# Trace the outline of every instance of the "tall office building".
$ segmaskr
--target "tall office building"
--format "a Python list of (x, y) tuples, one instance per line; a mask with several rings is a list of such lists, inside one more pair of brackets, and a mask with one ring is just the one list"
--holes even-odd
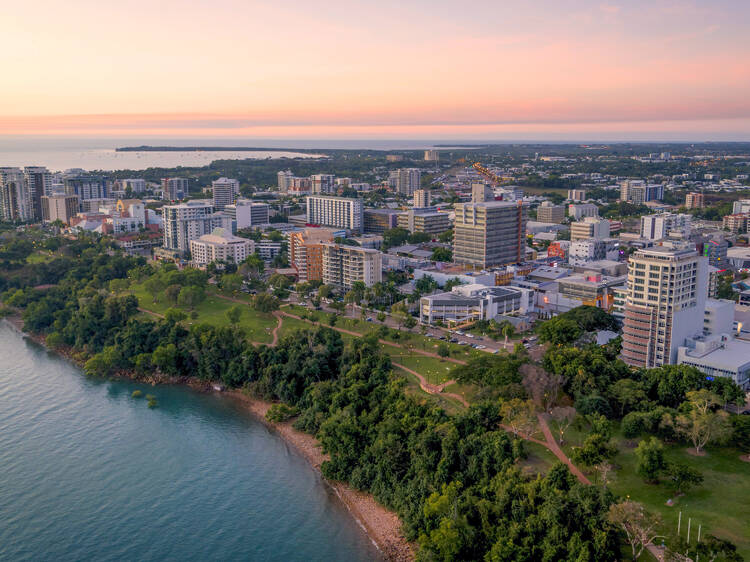
[(10, 167), (2, 167), (0, 170), (0, 215), (4, 221), (21, 222), (30, 221), (34, 219), (34, 212), (33, 203), (30, 191), (23, 173), (20, 168)]
[(523, 262), (525, 254), (526, 209), (521, 202), (492, 201), (481, 203), (459, 203), (455, 204), (454, 247), (453, 258), (456, 263), (463, 263), (483, 267)]
[(232, 205), (228, 205), (224, 208), (224, 212), (230, 216), (234, 222), (233, 226), (234, 230), (263, 225), (269, 223), (270, 215), (270, 205), (263, 203), (257, 203), (249, 200), (239, 199)]
[(638, 251), (629, 258), (627, 290), (624, 307), (623, 343), (621, 357), (628, 365), (651, 368), (676, 363), (678, 347), (684, 345), (687, 338), (702, 334), (707, 287), (707, 258), (698, 255), (695, 249), (686, 246), (664, 245)]
[(421, 171), (416, 168), (403, 168), (391, 171), (389, 175), (389, 181), (395, 192), (407, 196), (411, 196), (421, 185)]
[(34, 217), (35, 220), (42, 220), (42, 197), (51, 195), (52, 191), (52, 175), (46, 167), (30, 166), (24, 167), (24, 176), (31, 199)]
[(544, 201), (537, 209), (537, 221), (539, 222), (555, 224), (560, 224), (565, 217), (565, 209), (563, 205), (555, 205), (548, 201)]
[(585, 217), (583, 220), (575, 222), (570, 225), (571, 241), (608, 238), (610, 235), (610, 224), (608, 220), (595, 217)]
[(363, 228), (363, 199), (332, 196), (308, 196), (306, 200), (307, 206), (307, 223), (312, 224), (347, 229), (354, 232), (361, 233)]
[(161, 181), (164, 198), (172, 201), (176, 201), (185, 198), (189, 192), (189, 182), (188, 178), (172, 177), (174, 178), (162, 178)]
[(376, 283), (382, 281), (382, 254), (377, 250), (330, 243), (322, 243), (323, 280), (324, 284), (330, 285), (341, 290), (349, 290), (355, 282), (361, 281), (369, 287)]
[(481, 182), (475, 182), (471, 184), (472, 190), (472, 202), (477, 203), (485, 202), (494, 200), (494, 189), (489, 185), (485, 183)]
[(198, 238), (203, 235), (212, 233), (215, 228), (223, 228), (231, 233), (231, 218), (227, 215), (215, 212), (212, 201), (204, 200), (193, 200), (185, 203), (173, 205), (164, 205), (163, 211), (164, 247), (171, 250), (187, 253), (190, 249), (190, 241)]
[(76, 195), (79, 200), (79, 206), (83, 209), (84, 201), (100, 199), (107, 199), (109, 195), (109, 183), (107, 179), (97, 176), (75, 175), (64, 178), (65, 193), (69, 195)]
[(313, 194), (327, 194), (334, 193), (336, 189), (335, 182), (335, 176), (328, 174), (318, 174), (310, 176), (311, 184), (311, 190)]
[(448, 213), (437, 212), (434, 208), (419, 208), (411, 209), (399, 215), (397, 221), (397, 226), (413, 232), (421, 232), (433, 235), (439, 234), (450, 229), (450, 219)]
[(413, 208), (423, 208), (430, 207), (431, 201), (431, 195), (429, 190), (421, 189), (417, 189), (413, 195)]
[(642, 238), (653, 240), (659, 240), (667, 238), (672, 232), (679, 232), (683, 234), (689, 234), (691, 227), (691, 215), (683, 214), (661, 213), (660, 214), (641, 216), (641, 228), (640, 233)]
[(716, 236), (705, 242), (703, 245), (702, 255), (708, 259), (708, 264), (716, 268), (723, 269), (728, 266), (727, 258), (728, 248), (728, 241), (724, 238), (720, 236)]
[(216, 180), (212, 181), (212, 187), (214, 206), (217, 210), (222, 210), (228, 205), (234, 203), (236, 195), (239, 191), (239, 181), (235, 179), (231, 179), (223, 177)]
[(424, 160), (430, 162), (435, 162), (439, 161), (439, 151), (434, 149), (429, 149), (424, 151)]

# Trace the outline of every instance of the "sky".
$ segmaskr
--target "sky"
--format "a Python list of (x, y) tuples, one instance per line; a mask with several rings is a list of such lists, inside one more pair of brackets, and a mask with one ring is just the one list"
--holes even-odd
[(0, 135), (89, 135), (298, 138), (454, 138), (458, 139), (563, 138), (750, 140), (750, 35), (746, 29), (750, 8), (748, 0), (551, 1), (455, 0), (366, 1), (138, 0), (36, 0), (32, 2), (4, 2), (0, 54), (3, 78), (0, 90)]

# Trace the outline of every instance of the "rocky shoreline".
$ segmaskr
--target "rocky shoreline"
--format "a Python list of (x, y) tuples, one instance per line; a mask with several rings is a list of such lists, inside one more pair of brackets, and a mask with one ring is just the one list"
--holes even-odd
[[(397, 562), (413, 561), (415, 557), (415, 547), (407, 541), (401, 530), (401, 522), (397, 515), (381, 505), (370, 495), (356, 490), (345, 483), (329, 481), (324, 479), (381, 552), (386, 560)], [(231, 390), (218, 393), (240, 404), (260, 421), (273, 430), (304, 457), (320, 475), (321, 465), (328, 457), (321, 449), (315, 437), (295, 429), (291, 421), (278, 423), (267, 420), (265, 416), (272, 403), (257, 399), (239, 390)], [(138, 376), (131, 372), (122, 372), (119, 376), (153, 385), (170, 384), (186, 385), (197, 391), (204, 392), (216, 392), (210, 383), (197, 381), (187, 377), (171, 377), (156, 375), (145, 377)], [(23, 330), (23, 322), (19, 315), (11, 315), (4, 318), (27, 337), (40, 344), (45, 346), (45, 337), (28, 333)], [(54, 350), (59, 354), (81, 366), (79, 362), (68, 350)]]

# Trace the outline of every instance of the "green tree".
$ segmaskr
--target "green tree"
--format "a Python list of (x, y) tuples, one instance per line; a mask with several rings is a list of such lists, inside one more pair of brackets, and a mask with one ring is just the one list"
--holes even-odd
[(626, 413), (647, 400), (647, 396), (641, 383), (632, 379), (626, 379), (617, 380), (611, 387), (611, 394), (620, 405), (620, 417)]
[(164, 291), (166, 300), (172, 305), (176, 305), (178, 302), (179, 296), (182, 289), (180, 285), (176, 284), (172, 284), (167, 287)]
[(236, 273), (230, 274), (224, 274), (221, 278), (221, 288), (225, 291), (233, 294), (238, 292), (242, 287), (243, 279), (241, 275)]
[(255, 310), (266, 313), (272, 312), (279, 309), (279, 302), (277, 298), (267, 293), (259, 293), (253, 297), (251, 305)]
[(163, 289), (164, 291), (164, 284), (160, 278), (156, 274), (148, 279), (144, 283), (144, 288), (152, 297), (154, 303), (156, 303), (158, 296)]
[(234, 325), (238, 324), (241, 318), (243, 311), (243, 307), (239, 305), (235, 305), (227, 310), (226, 314), (230, 324)]
[(167, 309), (164, 315), (167, 322), (171, 324), (176, 324), (183, 321), (187, 318), (187, 314), (184, 312), (178, 309), (170, 307), (171, 308)]
[(676, 494), (685, 494), (689, 488), (700, 485), (703, 481), (703, 476), (699, 471), (685, 464), (679, 463), (667, 463), (665, 473), (667, 486)]
[(451, 262), (453, 257), (452, 250), (448, 248), (441, 247), (437, 247), (433, 250), (430, 260), (438, 262)]
[(659, 476), (666, 466), (664, 456), (663, 445), (657, 438), (651, 437), (650, 439), (641, 441), (635, 450), (635, 454), (638, 460), (637, 472), (645, 481), (654, 483), (658, 482)]
[(200, 304), (205, 298), (205, 292), (202, 286), (188, 286), (182, 288), (179, 293), (178, 299), (178, 303), (181, 307), (185, 307), (192, 310)]
[(564, 345), (572, 343), (581, 336), (582, 332), (579, 326), (575, 321), (559, 316), (557, 316), (543, 322), (537, 330), (541, 341), (557, 345)]
[(449, 357), (450, 353), (450, 349), (447, 344), (441, 342), (438, 346), (437, 351), (437, 353), (441, 359), (443, 359)]

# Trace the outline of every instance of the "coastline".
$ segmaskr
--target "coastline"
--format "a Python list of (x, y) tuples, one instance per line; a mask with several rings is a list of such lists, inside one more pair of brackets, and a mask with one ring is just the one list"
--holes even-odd
[[(210, 383), (199, 382), (186, 377), (137, 377), (130, 373), (122, 373), (118, 376), (154, 385), (167, 384), (184, 385), (201, 392), (210, 392), (221, 395), (239, 404), (267, 427), (274, 430), (277, 435), (304, 457), (332, 490), (377, 547), (386, 560), (396, 562), (412, 562), (415, 558), (415, 550), (412, 544), (408, 542), (401, 531), (401, 522), (398, 515), (388, 510), (377, 502), (372, 495), (357, 491), (346, 483), (331, 481), (322, 477), (321, 465), (329, 457), (321, 451), (319, 442), (312, 435), (296, 430), (292, 425), (293, 421), (281, 422), (271, 422), (264, 416), (273, 403), (254, 398), (238, 390), (214, 391)], [(48, 348), (43, 336), (31, 334), (23, 330), (23, 321), (19, 315), (15, 314), (4, 318), (18, 331), (33, 341)], [(67, 359), (81, 366), (71, 354), (61, 350), (50, 350)]]

